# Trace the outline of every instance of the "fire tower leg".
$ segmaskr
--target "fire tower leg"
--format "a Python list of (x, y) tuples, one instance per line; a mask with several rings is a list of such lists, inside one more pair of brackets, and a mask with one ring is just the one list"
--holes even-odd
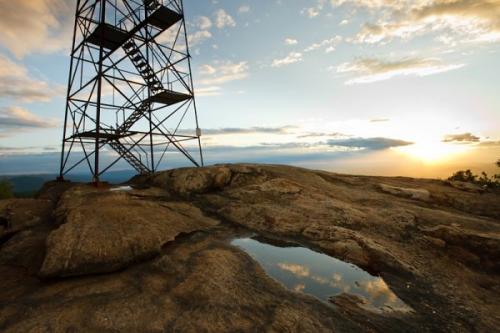
[[(99, 50), (99, 55), (97, 87), (97, 96), (96, 119), (96, 128), (95, 151), (94, 171), (93, 180), (97, 184), (99, 181), (100, 174), (99, 163), (100, 153), (100, 149), (101, 113), (101, 105), (102, 89), (103, 71), (103, 67), (104, 47), (102, 41)], [(106, 0), (100, 0), (100, 24), (105, 24), (106, 18)], [(102, 29), (99, 37), (103, 42), (105, 39), (104, 30)]]
[[(59, 175), (58, 180), (64, 180), (65, 157), (66, 145), (66, 140), (68, 121), (68, 115), (69, 109), (66, 105), (64, 120), (63, 131), (63, 137), (61, 150), (60, 165)], [(75, 19), (72, 42), (72, 51), (70, 65), (70, 71), (68, 77), (68, 83), (67, 94), (66, 99), (69, 100), (70, 89), (74, 64), (73, 51), (75, 48), (76, 41), (77, 23), (78, 21)], [(81, 0), (77, 0), (75, 18), (79, 16), (80, 4)]]

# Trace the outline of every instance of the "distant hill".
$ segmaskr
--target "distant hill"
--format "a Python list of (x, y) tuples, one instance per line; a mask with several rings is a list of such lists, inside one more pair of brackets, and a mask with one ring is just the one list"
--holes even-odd
[[(0, 180), (8, 180), (13, 186), (14, 192), (17, 197), (28, 197), (33, 195), (42, 187), (45, 182), (57, 179), (57, 174), (35, 174), (31, 175), (27, 174), (28, 175), (10, 175), (0, 176)], [(128, 170), (124, 170), (120, 171), (108, 172), (101, 180), (115, 184), (124, 182), (128, 180), (136, 174), (134, 171)], [(91, 174), (73, 174), (66, 177), (66, 179), (76, 182), (87, 182), (91, 181)]]

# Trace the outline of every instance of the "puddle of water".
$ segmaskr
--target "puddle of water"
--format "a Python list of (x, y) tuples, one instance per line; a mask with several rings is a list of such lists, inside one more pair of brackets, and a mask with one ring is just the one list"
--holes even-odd
[(113, 192), (119, 191), (123, 191), (126, 192), (131, 191), (134, 189), (130, 186), (117, 186), (119, 187), (114, 187), (109, 190)]
[(413, 310), (392, 292), (382, 278), (373, 276), (356, 266), (303, 247), (279, 247), (263, 243), (250, 238), (234, 239), (231, 244), (239, 247), (252, 256), (261, 265), (268, 275), (279, 281), (288, 288), (295, 291), (310, 294), (327, 303), (330, 297), (346, 293), (355, 295), (364, 300), (363, 307), (369, 310), (379, 312), (408, 312)]

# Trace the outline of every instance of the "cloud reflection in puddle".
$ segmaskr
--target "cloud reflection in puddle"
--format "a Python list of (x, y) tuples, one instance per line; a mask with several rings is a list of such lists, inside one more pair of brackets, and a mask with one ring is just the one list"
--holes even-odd
[(367, 309), (378, 312), (388, 312), (393, 311), (408, 312), (413, 310), (399, 299), (390, 289), (382, 278), (370, 274), (356, 266), (326, 255), (301, 247), (280, 247), (260, 242), (250, 238), (233, 239), (232, 244), (239, 247), (248, 253), (257, 261), (270, 276), (279, 281), (291, 290), (312, 295), (327, 303), (332, 296), (337, 296), (343, 293), (351, 294), (360, 298), (363, 302), (362, 306)]

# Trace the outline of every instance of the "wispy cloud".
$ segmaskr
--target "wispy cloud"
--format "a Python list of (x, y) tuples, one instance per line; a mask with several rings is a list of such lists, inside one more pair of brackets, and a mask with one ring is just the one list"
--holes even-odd
[(61, 86), (56, 86), (50, 85), (46, 82), (32, 78), (32, 74), (28, 72), (27, 68), (20, 64), (19, 64), (0, 54), (0, 98), (11, 98), (18, 101), (25, 102), (48, 102), (56, 95), (61, 94), (65, 89)]
[(278, 263), (277, 265), (280, 269), (288, 272), (291, 273), (296, 276), (301, 278), (310, 276), (310, 270), (308, 267), (298, 264), (282, 263)]
[(446, 135), (444, 139), (443, 138), (443, 142), (447, 142), (452, 143), (450, 142), (467, 143), (479, 142), (481, 138), (470, 133), (463, 133), (461, 134), (454, 134)]
[(386, 61), (378, 59), (367, 58), (341, 64), (336, 69), (337, 73), (345, 73), (357, 75), (356, 77), (345, 82), (349, 85), (356, 84), (369, 83), (386, 80), (400, 76), (426, 76), (445, 72), (458, 69), (464, 67), (464, 64), (445, 64), (442, 60), (435, 58), (408, 58), (397, 60), (392, 60)]
[(36, 146), (20, 147), (16, 147), (0, 146), (0, 156), (3, 155), (25, 154), (35, 154), (38, 152), (52, 152), (56, 151), (60, 148), (59, 147), (53, 146)]
[(226, 27), (235, 27), (236, 23), (232, 16), (227, 13), (224, 9), (220, 9), (215, 12), (214, 17), (215, 15), (215, 24), (217, 28), (222, 29)]
[(328, 53), (335, 51), (336, 46), (341, 42), (342, 42), (343, 38), (342, 37), (338, 35), (334, 37), (329, 39), (326, 39), (320, 42), (312, 44), (303, 51), (305, 52), (309, 52), (317, 50), (323, 48), (325, 48), (325, 52)]
[(223, 90), (221, 86), (230, 82), (244, 79), (249, 76), (249, 66), (247, 62), (243, 61), (236, 63), (229, 61), (214, 61), (214, 62), (200, 66), (198, 70), (199, 74), (197, 83), (199, 86), (196, 90), (197, 95), (206, 97), (211, 96), (217, 96), (222, 94)]
[(4, 135), (8, 135), (17, 130), (29, 129), (38, 128), (52, 128), (57, 126), (57, 121), (52, 119), (45, 119), (38, 116), (25, 109), (18, 107), (5, 107), (0, 109), (0, 133), (4, 133)]
[(374, 118), (376, 119), (371, 119), (370, 122), (373, 123), (389, 122), (391, 120), (387, 118)]
[(221, 87), (217, 86), (211, 86), (207, 87), (204, 87), (196, 89), (196, 95), (200, 97), (204, 97), (215, 96), (221, 95)]
[(50, 53), (63, 50), (70, 45), (74, 13), (76, 7), (75, 2), (64, 0), (18, 0), (14, 1), (4, 0), (0, 0), (0, 44), (1, 44), (19, 58), (31, 53)]
[(298, 52), (290, 52), (286, 57), (273, 60), (271, 66), (274, 67), (281, 67), (296, 63), (303, 61), (303, 57), (302, 53)]
[(238, 12), (238, 13), (242, 14), (250, 12), (251, 9), (250, 6), (246, 5), (243, 5), (239, 7)]
[(203, 16), (198, 16), (195, 20), (195, 25), (199, 28), (197, 29), (205, 30), (210, 29), (212, 26), (212, 22), (209, 17)]
[(188, 35), (188, 39), (190, 46), (195, 46), (207, 40), (212, 38), (212, 34), (210, 31), (206, 30), (200, 30), (195, 32)]
[(270, 134), (288, 134), (296, 128), (295, 126), (284, 126), (280, 127), (259, 127), (237, 128), (229, 128), (209, 129), (203, 130), (204, 134), (209, 135), (215, 135), (238, 134), (255, 134), (259, 133)]
[(490, 42), (500, 40), (500, 2), (496, 0), (451, 0), (447, 1), (437, 0), (418, 0), (414, 1), (396, 0), (331, 0), (334, 6), (349, 4), (358, 7), (363, 7), (373, 11), (375, 22), (365, 24), (362, 29), (353, 40), (362, 43), (384, 43), (396, 38), (408, 39), (419, 35), (437, 33), (441, 35), (437, 39), (447, 43), (478, 42)]
[(302, 134), (296, 137), (299, 138), (303, 139), (306, 138), (314, 138), (329, 137), (333, 138), (334, 137), (347, 137), (348, 135), (342, 133), (336, 132), (331, 133), (319, 132), (307, 132), (309, 133)]
[(331, 146), (336, 146), (350, 148), (354, 148), (372, 150), (382, 150), (394, 147), (399, 147), (406, 146), (414, 144), (413, 142), (409, 142), (404, 140), (395, 139), (379, 137), (377, 138), (356, 138), (340, 139), (336, 139), (328, 140), (327, 144)]
[(210, 85), (208, 86), (224, 84), (231, 81), (240, 80), (247, 78), (249, 74), (249, 66), (247, 62), (243, 61), (236, 63), (229, 61), (215, 61), (214, 63), (202, 65), (200, 68), (201, 79), (197, 82), (202, 85)]
[(316, 0), (316, 2), (313, 6), (302, 9), (301, 14), (304, 15), (308, 16), (310, 18), (314, 18), (318, 16), (319, 16), (325, 5), (326, 1), (327, 0)]

